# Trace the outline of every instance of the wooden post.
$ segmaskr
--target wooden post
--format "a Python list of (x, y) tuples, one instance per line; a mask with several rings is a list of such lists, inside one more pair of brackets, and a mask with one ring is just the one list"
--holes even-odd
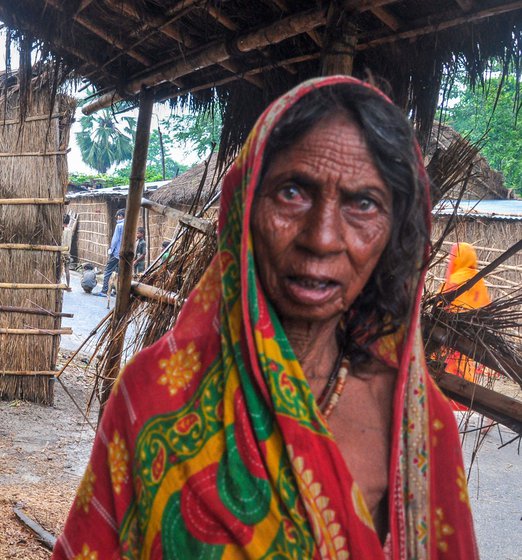
[(337, 0), (332, 0), (328, 11), (322, 52), (321, 71), (321, 75), (334, 75), (339, 74), (352, 75), (353, 71), (353, 64), (357, 42), (357, 28), (349, 19), (347, 12)]
[(144, 185), (152, 112), (154, 100), (151, 90), (142, 88), (140, 95), (140, 102), (135, 144), (133, 155), (129, 190), (128, 194), (123, 236), (120, 252), (117, 296), (111, 326), (111, 336), (107, 351), (106, 365), (100, 398), (101, 402), (100, 414), (106, 401), (110, 394), (111, 388), (120, 368), (120, 364), (126, 328), (120, 323), (130, 303), (130, 291), (132, 279), (136, 234)]

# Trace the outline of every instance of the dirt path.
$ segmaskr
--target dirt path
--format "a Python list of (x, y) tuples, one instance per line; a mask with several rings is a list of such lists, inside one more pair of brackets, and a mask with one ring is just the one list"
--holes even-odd
[[(0, 559), (40, 560), (50, 558), (50, 552), (38, 543), (33, 534), (22, 526), (12, 511), (13, 504), (21, 503), (24, 511), (55, 536), (60, 533), (90, 453), (94, 432), (84, 419), (60, 384), (55, 382), (55, 407), (47, 407), (19, 401), (11, 402), (0, 401)], [(93, 377), (78, 358), (66, 371), (62, 377), (63, 382), (81, 408), (85, 411), (93, 383)], [(90, 415), (91, 422), (95, 423), (98, 410), (93, 410)]]

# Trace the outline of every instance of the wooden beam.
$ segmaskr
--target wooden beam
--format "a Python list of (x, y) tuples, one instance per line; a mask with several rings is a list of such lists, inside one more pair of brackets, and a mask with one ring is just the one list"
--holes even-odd
[(456, 2), (463, 11), (467, 12), (471, 10), (474, 6), (473, 4), (473, 0), (455, 0)]
[[(66, 155), (71, 150), (69, 149), (63, 151), (43, 152), (19, 152), (15, 153), (9, 152), (4, 152), (0, 153), (0, 158), (3, 157), (46, 157), (53, 156)], [(1, 126), (1, 121), (0, 124)]]
[(420, 24), (420, 26), (410, 30), (374, 39), (361, 38), (361, 42), (357, 45), (357, 50), (363, 50), (405, 39), (410, 39), (438, 32), (465, 24), (472, 23), (491, 17), (517, 10), (522, 9), (522, 0), (517, 1), (490, 8), (473, 13), (469, 13), (461, 17), (455, 17), (450, 20), (427, 24)]
[(354, 13), (363, 13), (363, 12), (380, 8), (398, 2), (398, 0), (345, 0), (342, 4), (343, 10)]
[(337, 2), (332, 2), (328, 12), (325, 33), (325, 39), (321, 54), (321, 75), (334, 75), (338, 74), (351, 75), (353, 72), (353, 65), (357, 40), (357, 27), (351, 20), (350, 16)]
[(212, 224), (207, 220), (202, 219), (183, 212), (143, 198), (141, 202), (141, 206), (161, 215), (171, 217), (188, 226), (192, 227), (205, 234), (207, 234), (211, 232), (213, 228)]
[(55, 317), (60, 317), (73, 318), (74, 314), (70, 313), (56, 312), (49, 310), (41, 308), (32, 307), (32, 308), (12, 306), (0, 305), (0, 312), (15, 313), (31, 314), (48, 316)]
[(0, 199), (0, 205), (36, 205), (59, 204), (65, 204), (64, 198), (15, 198), (9, 199)]
[(27, 250), (38, 251), (61, 252), (69, 251), (69, 247), (65, 246), (39, 245), (24, 244), (12, 243), (0, 243), (0, 250)]
[(403, 23), (399, 19), (382, 7), (371, 8), (371, 12), (388, 27), (393, 31), (397, 31), (403, 27)]
[(473, 383), (453, 374), (443, 373), (444, 374), (434, 375), (435, 381), (447, 397), (460, 403), (475, 411), (488, 417), (508, 427), (517, 433), (522, 435), (522, 402), (477, 384)]
[(130, 303), (130, 292), (132, 279), (136, 234), (144, 185), (150, 133), (150, 129), (154, 100), (152, 91), (147, 89), (143, 88), (140, 94), (140, 104), (133, 155), (123, 235), (120, 253), (117, 297), (111, 324), (111, 335), (107, 350), (106, 363), (100, 398), (102, 411), (120, 367), (126, 327), (122, 322)]
[(88, 7), (93, 1), (94, 0), (82, 0), (76, 12), (77, 15), (79, 13)]
[(63, 290), (67, 289), (67, 284), (53, 284), (19, 283), (0, 283), (0, 289), (33, 289), (56, 290)]
[(27, 370), (19, 371), (4, 370), (0, 370), (0, 376), (21, 376), (19, 375), (28, 376), (55, 376), (56, 371), (50, 371), (46, 370), (40, 371), (31, 371)]
[[(147, 67), (152, 63), (151, 59), (144, 55), (133, 49), (129, 49), (125, 43), (116, 37), (111, 35), (107, 32), (105, 27), (101, 27), (95, 24), (89, 19), (79, 13), (72, 19), (83, 27), (91, 32), (105, 42), (118, 48), (125, 52), (126, 54)], [(61, 12), (65, 11), (59, 0), (46, 0), (50, 5)]]
[[(219, 80), (215, 80), (211, 82), (207, 82), (193, 86), (180, 90), (170, 90), (157, 95), (155, 99), (157, 103), (180, 96), (215, 87), (236, 81), (237, 81), (243, 77), (234, 75)], [(243, 76), (253, 75), (264, 71), (273, 69), (288, 64), (295, 64), (320, 58), (320, 52), (316, 52), (311, 54), (294, 57), (246, 71)]]
[[(177, 20), (193, 9), (197, 3), (196, 0), (185, 0), (169, 10), (163, 16), (150, 16), (146, 24), (140, 26), (133, 34), (140, 38), (130, 46), (134, 47), (142, 43), (155, 34), (160, 33), (177, 41), (182, 46), (190, 48), (195, 48), (200, 46), (186, 33), (182, 33), (174, 23)], [(141, 16), (135, 8), (128, 4), (124, 3), (113, 5), (112, 9), (118, 13), (123, 13), (125, 16), (130, 17), (139, 22), (141, 21)], [(232, 61), (226, 61), (220, 64), (222, 67), (234, 73), (242, 72), (238, 64)], [(251, 78), (248, 81), (261, 88), (264, 84), (257, 78)], [(124, 54), (122, 51), (110, 59), (105, 65), (109, 64)], [(182, 88), (182, 84), (172, 81)]]
[[(281, 42), (287, 39), (323, 25), (326, 17), (324, 8), (320, 8), (299, 13), (277, 21), (258, 30), (239, 37), (231, 49), (227, 41), (221, 41), (213, 43), (201, 49), (194, 49), (186, 53), (175, 61), (158, 67), (133, 78), (123, 87), (131, 94), (136, 93), (143, 86), (152, 86), (171, 81), (188, 74), (228, 60), (232, 51), (247, 52)], [(123, 99), (115, 90), (105, 94), (92, 103), (83, 107), (83, 113), (88, 115), (98, 110), (110, 106), (113, 102)]]
[[(23, 122), (46, 121), (46, 120), (60, 118), (67, 115), (64, 113), (54, 113), (51, 115), (47, 114), (35, 115), (27, 116)], [(20, 124), (20, 119), (0, 119), (0, 126), (10, 125), (15, 124)]]
[(174, 293), (146, 284), (134, 281), (133, 281), (131, 285), (131, 290), (134, 295), (157, 301), (171, 305), (176, 304), (178, 300), (178, 296)]
[(62, 335), (69, 335), (73, 334), (72, 328), (68, 327), (63, 327), (65, 328), (57, 329), (25, 328), (21, 329), (13, 328), (0, 328), (0, 334), (25, 335), (49, 335), (53, 336)]
[(202, 6), (212, 18), (228, 29), (232, 31), (238, 31), (238, 26), (231, 19), (220, 10), (208, 2)]

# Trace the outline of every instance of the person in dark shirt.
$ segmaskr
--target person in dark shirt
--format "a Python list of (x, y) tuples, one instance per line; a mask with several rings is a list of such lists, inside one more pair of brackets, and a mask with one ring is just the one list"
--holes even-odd
[(146, 246), (146, 242), (144, 238), (145, 232), (144, 227), (139, 227), (137, 230), (137, 238), (136, 253), (134, 263), (134, 274), (141, 274), (144, 272), (145, 268)]

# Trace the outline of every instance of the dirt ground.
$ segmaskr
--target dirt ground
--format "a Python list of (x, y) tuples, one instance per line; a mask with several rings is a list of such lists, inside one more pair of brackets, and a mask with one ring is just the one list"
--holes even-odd
[[(50, 558), (50, 552), (40, 544), (32, 532), (24, 527), (13, 513), (13, 506), (19, 503), (25, 513), (54, 535), (60, 533), (90, 453), (94, 433), (59, 382), (55, 382), (55, 398), (53, 408), (20, 401), (10, 402), (0, 401), (0, 559), (40, 560)], [(60, 378), (82, 410), (86, 411), (87, 403), (93, 385), (93, 375), (77, 357)], [(98, 410), (92, 410), (89, 417), (94, 426)], [(67, 352), (61, 352), (62, 363), (66, 358)]]

